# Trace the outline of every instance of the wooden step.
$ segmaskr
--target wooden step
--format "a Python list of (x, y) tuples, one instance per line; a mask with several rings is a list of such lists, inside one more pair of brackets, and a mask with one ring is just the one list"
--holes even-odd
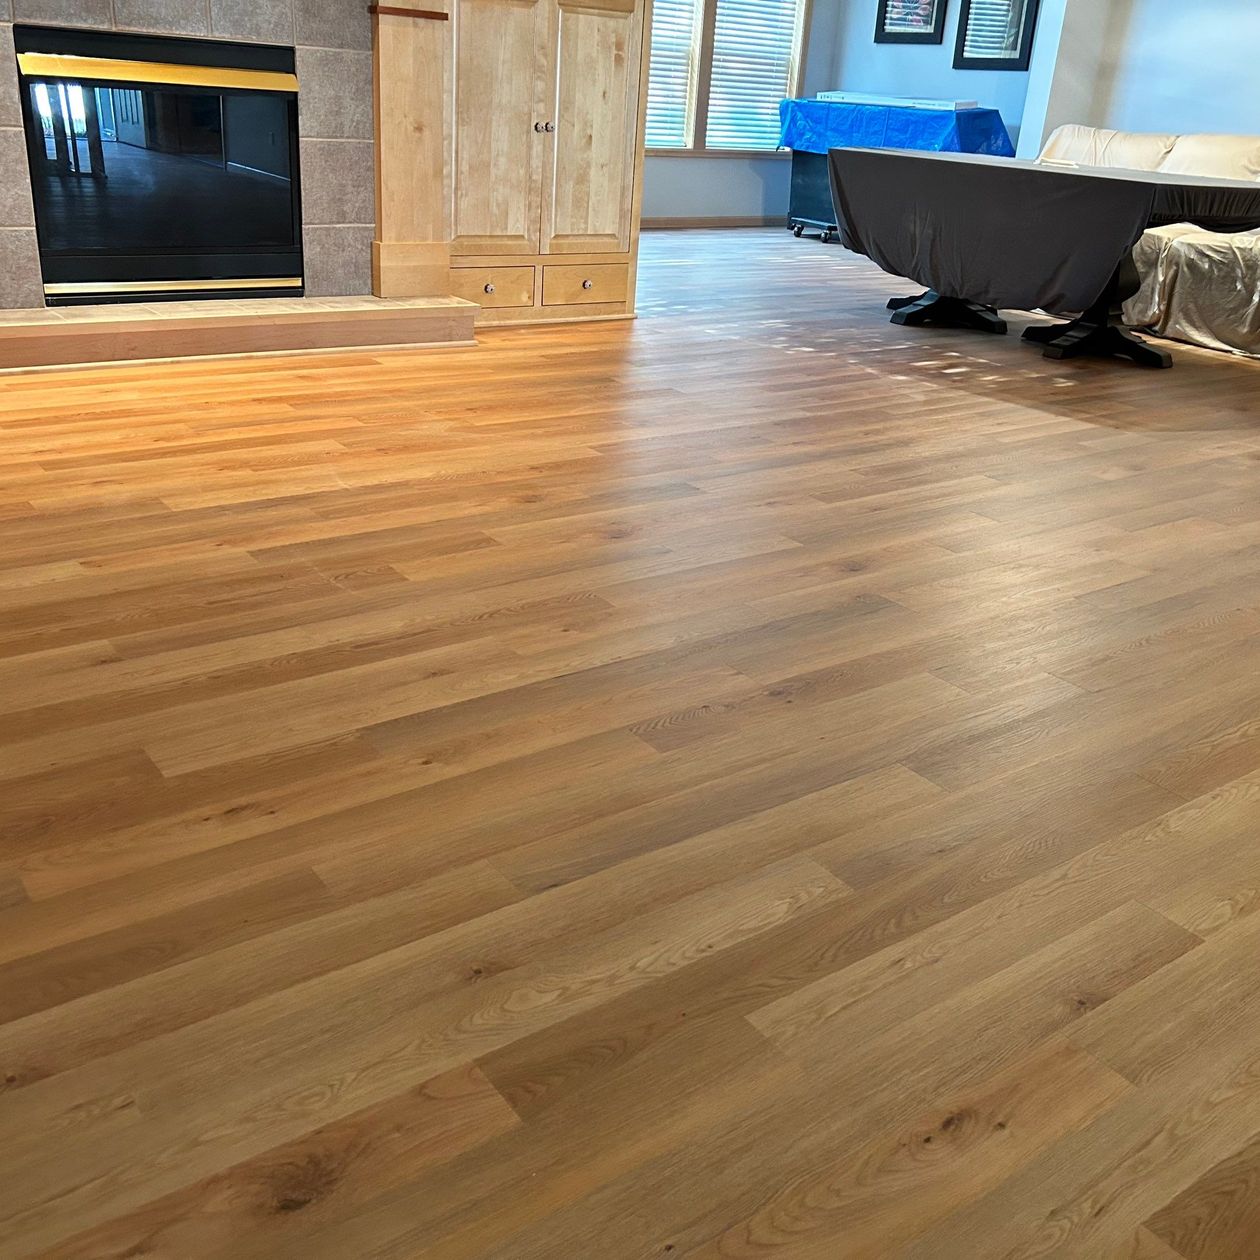
[(371, 348), (390, 348), (473, 343), (473, 322), (478, 305), (456, 297), (389, 299), (369, 297), (253, 299), (86, 306), (0, 312), (0, 370), (135, 360)]

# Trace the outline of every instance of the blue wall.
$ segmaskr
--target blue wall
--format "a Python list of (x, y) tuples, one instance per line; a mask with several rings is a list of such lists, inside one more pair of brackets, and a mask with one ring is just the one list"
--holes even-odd
[(999, 109), (1015, 140), (1022, 120), (1029, 78), (1026, 72), (998, 71), (961, 71), (953, 69), (954, 48), (962, 7), (961, 0), (949, 0), (944, 42), (940, 45), (874, 44), (879, 0), (844, 0), (832, 71), (837, 89), (944, 99), (975, 99), (983, 106)]

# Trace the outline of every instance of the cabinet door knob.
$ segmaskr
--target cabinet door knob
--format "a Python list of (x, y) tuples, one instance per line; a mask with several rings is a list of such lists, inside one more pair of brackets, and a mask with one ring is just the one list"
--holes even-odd
[(541, 122), (536, 122), (534, 125), (535, 132), (542, 133), (547, 129), (547, 125)]
[(589, 279), (585, 279), (582, 284), (582, 288), (589, 291), (589, 290), (593, 289), (593, 281)]
[(556, 129), (555, 124), (551, 122), (547, 122), (544, 126), (545, 132), (550, 133), (554, 133)]
[(495, 285), (492, 283), (487, 283), (484, 287), (484, 292), (489, 295), (496, 293), (495, 292)]

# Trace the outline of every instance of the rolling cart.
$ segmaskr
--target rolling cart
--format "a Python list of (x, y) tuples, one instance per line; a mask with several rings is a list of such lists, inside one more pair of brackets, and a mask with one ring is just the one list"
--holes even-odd
[(807, 229), (816, 230), (824, 244), (836, 238), (838, 227), (832, 202), (828, 159), (826, 155), (802, 150), (794, 150), (792, 158), (789, 226), (799, 239)]

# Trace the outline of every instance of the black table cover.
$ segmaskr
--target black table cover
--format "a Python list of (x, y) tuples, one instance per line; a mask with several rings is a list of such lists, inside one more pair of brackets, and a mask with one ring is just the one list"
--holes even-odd
[(1260, 228), (1260, 184), (1161, 173), (1070, 167), (980, 156), (850, 148), (830, 150), (831, 183), (841, 239), (849, 249), (868, 256), (889, 274), (906, 277), (937, 293), (999, 308), (1077, 312), (1091, 307), (1105, 291), (1118, 266), (1148, 227), (1188, 222), (1213, 231), (1234, 232)]

